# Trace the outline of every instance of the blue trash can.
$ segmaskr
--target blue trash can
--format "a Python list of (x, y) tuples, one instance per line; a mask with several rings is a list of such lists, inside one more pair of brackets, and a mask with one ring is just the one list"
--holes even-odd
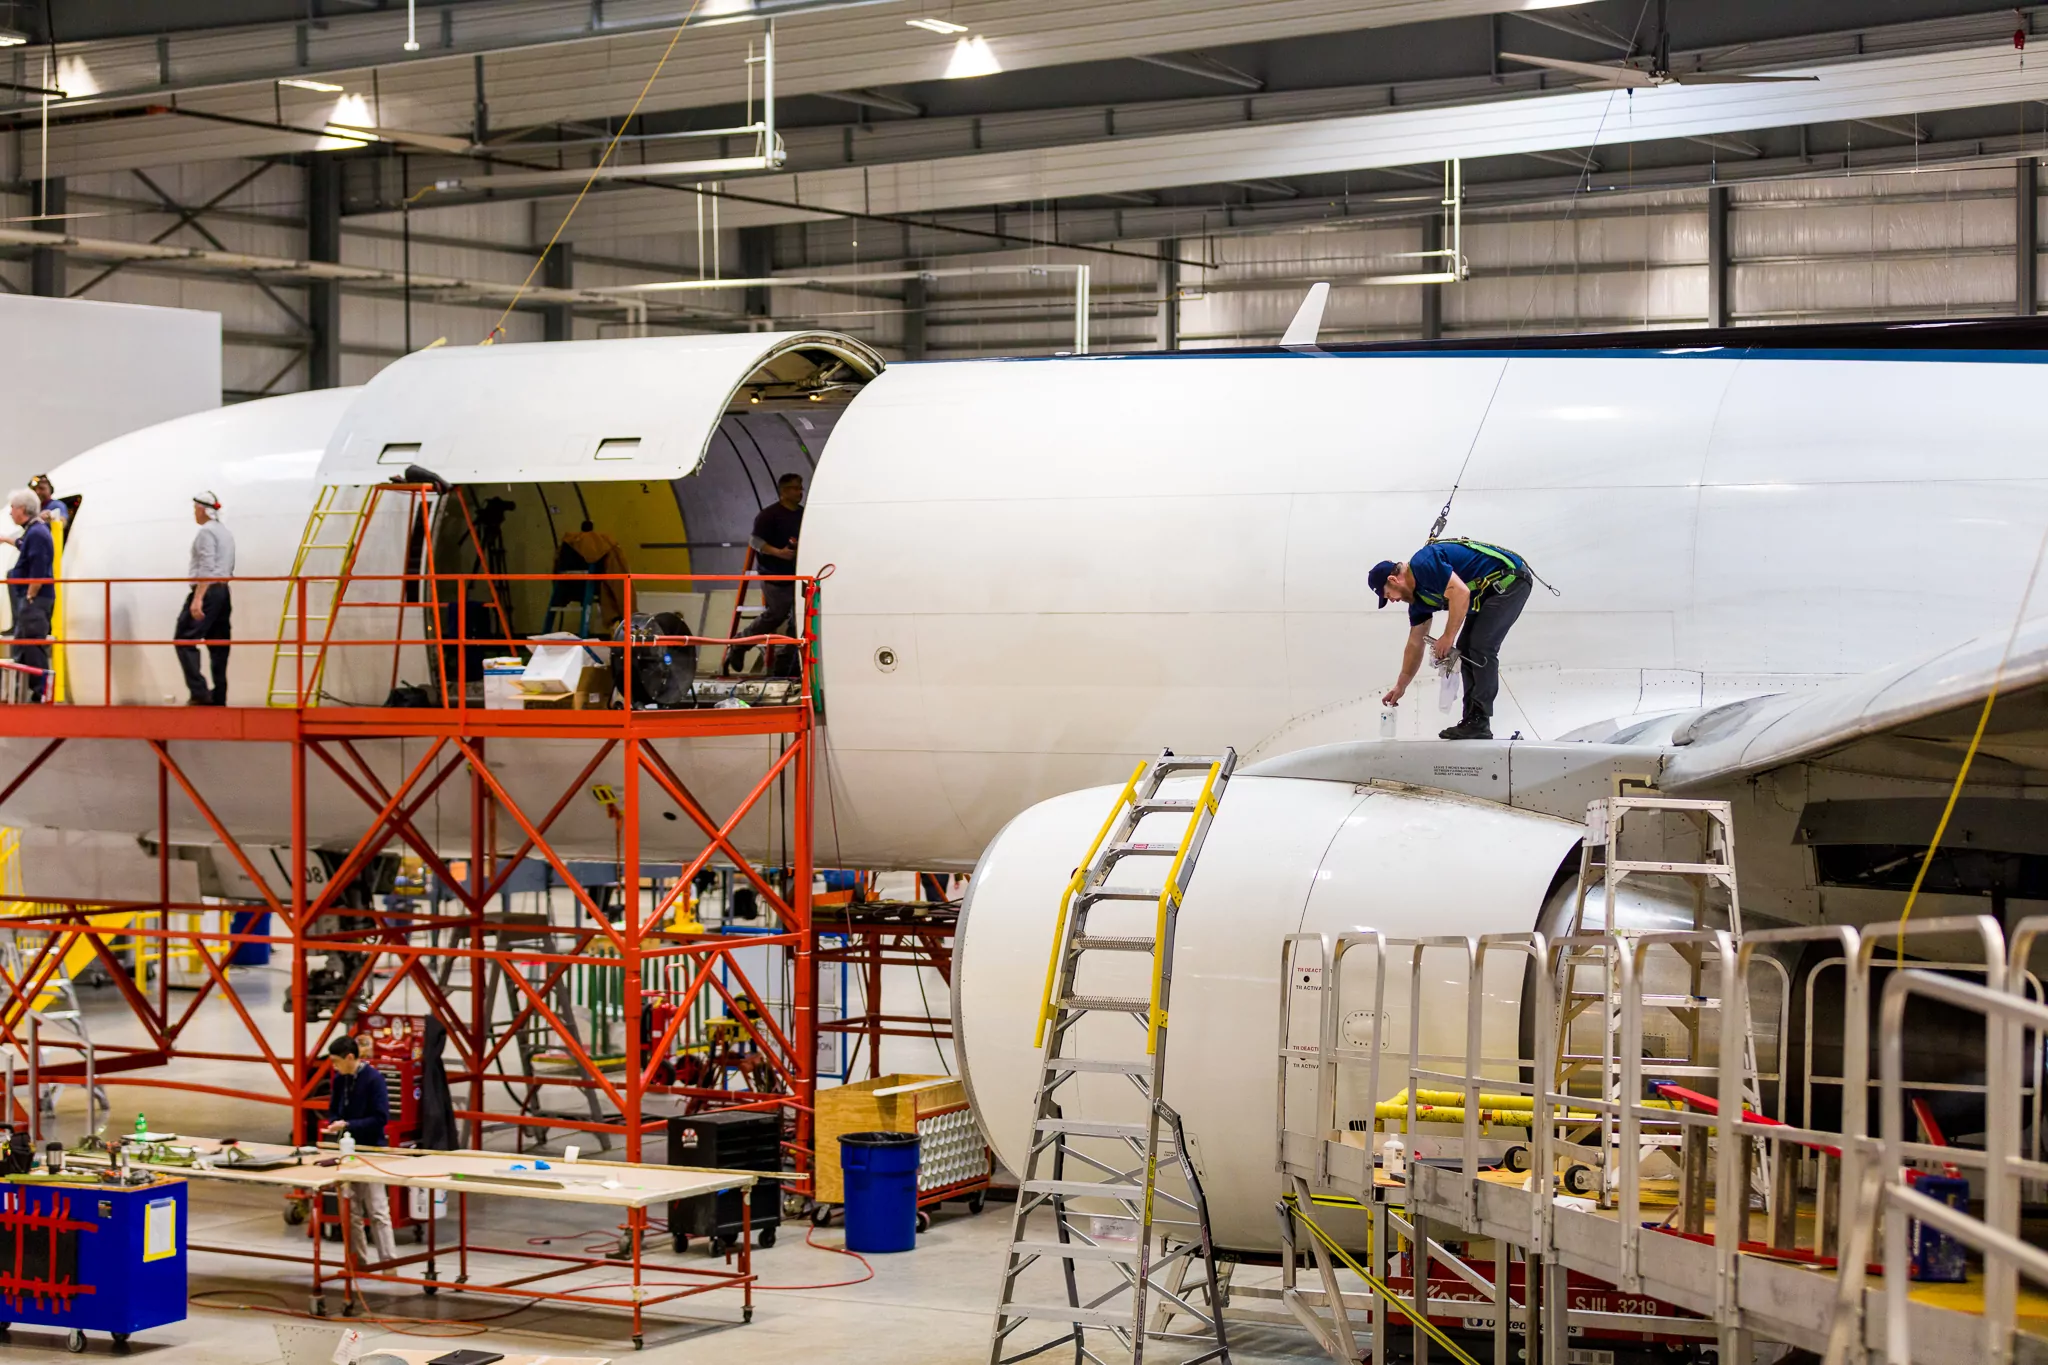
[(915, 1249), (920, 1141), (915, 1133), (867, 1132), (843, 1134), (839, 1139), (845, 1194), (845, 1246), (850, 1251), (888, 1253)]
[[(267, 943), (236, 943), (227, 959), (230, 966), (266, 966), (271, 959), (272, 945)], [(232, 912), (230, 932), (237, 934), (253, 934), (266, 935), (270, 933), (270, 911), (241, 910)]]

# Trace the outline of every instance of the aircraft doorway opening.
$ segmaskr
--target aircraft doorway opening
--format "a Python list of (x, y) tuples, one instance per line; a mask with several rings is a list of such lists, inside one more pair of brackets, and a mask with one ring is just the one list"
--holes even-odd
[[(621, 586), (606, 575), (657, 575), (672, 582), (635, 584), (631, 628), (639, 639), (678, 635), (724, 638), (748, 634), (763, 617), (763, 587), (692, 576), (790, 573), (784, 562), (751, 556), (748, 542), (758, 517), (778, 500), (778, 482), (794, 474), (808, 490), (835, 424), (869, 375), (836, 356), (794, 352), (776, 356), (741, 383), (705, 439), (704, 457), (693, 473), (678, 478), (636, 477), (627, 442), (597, 441), (589, 477), (566, 481), (459, 484), (469, 515), (449, 497), (435, 516), (433, 562), (437, 573), (484, 575), (457, 602), (454, 587), (444, 588), (437, 609), (440, 638), (532, 640), (549, 634), (616, 641), (629, 628)], [(693, 706), (794, 700), (794, 659), (767, 657), (767, 650), (707, 647), (672, 653), (661, 677), (634, 680), (634, 705)], [(463, 684), (481, 701), (487, 660), (508, 654), (502, 645), (440, 650), (433, 691), (459, 652)], [(624, 704), (625, 680), (617, 676), (613, 705)], [(602, 651), (615, 675), (624, 667)], [(521, 575), (556, 575), (552, 583)], [(615, 461), (620, 478), (603, 467)]]

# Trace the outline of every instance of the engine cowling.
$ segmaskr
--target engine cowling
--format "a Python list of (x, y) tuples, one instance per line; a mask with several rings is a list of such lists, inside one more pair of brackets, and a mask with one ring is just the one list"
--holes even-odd
[[(1276, 1061), (1282, 940), (1290, 933), (1375, 929), (1392, 937), (1527, 931), (1536, 926), (1555, 876), (1584, 833), (1577, 823), (1480, 800), (1389, 785), (1239, 775), (1231, 781), (1178, 919), (1166, 1099), (1181, 1112), (1210, 1201), (1213, 1230), (1220, 1246), (1250, 1250), (1274, 1246)], [(1026, 809), (993, 840), (976, 868), (958, 932), (953, 999), (955, 1046), (982, 1132), (1009, 1170), (1022, 1171), (1036, 1091), (1039, 1055), (1033, 1041), (1061, 893), (1116, 798), (1116, 787), (1072, 792)], [(1070, 1118), (1127, 1118), (1131, 1088), (1120, 1075), (1084, 1075), (1062, 1087), (1063, 1112)], [(1522, 965), (1503, 955), (1498, 976), (1488, 967), (1488, 1032), (1518, 1026)], [(1079, 1055), (1129, 1055), (1138, 1024), (1122, 1018), (1089, 1018)], [(1143, 954), (1118, 954), (1086, 989), (1145, 995), (1150, 962)], [(1149, 932), (1150, 907), (1139, 905), (1122, 925), (1093, 924), (1096, 933)], [(1407, 1008), (1390, 981), (1388, 1013)], [(1462, 1045), (1461, 1007), (1451, 1025)]]

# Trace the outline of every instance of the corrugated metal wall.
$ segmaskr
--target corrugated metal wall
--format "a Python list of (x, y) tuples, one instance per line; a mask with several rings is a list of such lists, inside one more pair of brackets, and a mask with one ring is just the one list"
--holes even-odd
[[(924, 281), (922, 328), (905, 315), (919, 287), (899, 280), (772, 291), (777, 324), (825, 326), (858, 335), (898, 357), (918, 344), (931, 357), (1064, 351), (1076, 344), (1072, 271), (1001, 273), (991, 267), (1088, 265), (1091, 350), (1157, 348), (1169, 322), (1167, 253), (1179, 257), (1178, 337), (1185, 348), (1272, 343), (1313, 280), (1338, 281), (1324, 325), (1326, 340), (1402, 339), (1420, 335), (1425, 315), (1421, 288), (1365, 286), (1362, 276), (1424, 269), (1420, 223), (1349, 221), (1278, 232), (1117, 243), (1121, 256), (1042, 248), (925, 257), (920, 268), (983, 272)], [(2014, 308), (2014, 170), (1993, 168), (1771, 182), (1730, 186), (1728, 291), (1736, 323), (2006, 314)], [(1666, 191), (1468, 213), (1463, 241), (1472, 277), (1440, 291), (1444, 335), (1490, 335), (1703, 324), (1708, 308), (1708, 195)], [(76, 235), (151, 240), (293, 258), (305, 256), (305, 174), (296, 166), (226, 161), (71, 178), (67, 225)], [(68, 288), (97, 299), (211, 309), (224, 318), (224, 386), (235, 397), (305, 386), (305, 287), (132, 264), (116, 270), (74, 258), (65, 273)], [(508, 202), (413, 212), (411, 266), (419, 273), (515, 283), (528, 273), (549, 209)], [(695, 201), (680, 195), (672, 229), (607, 240), (568, 233), (581, 289), (699, 275)], [(904, 270), (900, 229), (818, 222), (772, 229), (752, 247), (784, 271), (829, 258), (831, 272)], [(342, 380), (361, 383), (407, 345), (406, 310), (398, 298), (349, 288), (342, 300)], [(411, 308), (410, 344), (474, 344), (499, 320), (500, 304), (418, 297)], [(404, 260), (397, 215), (346, 219), (343, 261), (398, 269)], [(688, 297), (699, 316), (737, 326), (747, 300), (735, 289)], [(717, 265), (728, 277), (744, 269), (738, 232), (717, 236)], [(540, 339), (541, 316), (523, 309), (506, 320), (506, 341)], [(577, 318), (577, 337), (621, 335), (629, 325), (619, 316)], [(1049, 236), (1051, 217), (1022, 210), (1003, 219), (1010, 231)], [(219, 202), (195, 224), (182, 225), (157, 192), (184, 206)], [(28, 265), (0, 262), (0, 288), (28, 289)], [(0, 195), (4, 217), (21, 222), (33, 209), (23, 194)]]

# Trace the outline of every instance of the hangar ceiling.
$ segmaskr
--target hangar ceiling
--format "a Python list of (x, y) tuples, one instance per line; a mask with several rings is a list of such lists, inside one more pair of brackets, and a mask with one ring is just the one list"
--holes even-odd
[[(1527, 0), (1127, 0), (1109, 7), (1086, 0), (869, 0), (704, 0), (650, 87), (684, 6), (572, 0), (460, 0), (415, 6), (419, 52), (406, 52), (407, 7), (387, 0), (214, 0), (138, 7), (98, 0), (12, 6), (24, 43), (0, 55), (18, 88), (0, 113), (41, 145), (45, 112), (52, 175), (241, 155), (284, 155), (335, 145), (323, 124), (374, 125), (475, 143), (473, 156), (418, 158), (412, 185), (459, 179), (440, 199), (575, 196), (580, 179), (489, 189), (489, 180), (588, 166), (646, 86), (618, 160), (656, 165), (690, 155), (689, 130), (740, 125), (763, 15), (777, 19), (778, 119), (788, 146), (788, 173), (764, 177), (757, 196), (802, 205), (922, 212), (1132, 196), (1206, 208), (1399, 189), (1449, 154), (1486, 163), (1467, 170), (1475, 198), (1500, 197), (1500, 182), (1553, 194), (1559, 168), (1608, 184), (1616, 168), (1740, 175), (1746, 163), (1803, 155), (1878, 158), (1931, 143), (1942, 157), (2005, 153), (2043, 131), (2048, 62), (2013, 45), (2041, 25), (2039, 12), (1964, 0), (1814, 0), (1794, 7), (1732, 0), (1677, 0), (1666, 8), (1675, 70), (1817, 73), (1811, 85), (1673, 87), (1636, 93), (1576, 92), (1577, 76), (1515, 64), (1503, 51), (1601, 63), (1651, 47), (1660, 6), (1653, 0), (1544, 5)], [(360, 164), (393, 159), (386, 146), (361, 149), (349, 190), (352, 210), (388, 205), (399, 192)], [(946, 80), (958, 44), (981, 38), (999, 72)], [(734, 226), (803, 218), (801, 207), (735, 206)], [(666, 214), (668, 196), (619, 180), (604, 192)], [(920, 16), (959, 27), (963, 36), (908, 27)]]
[[(701, 273), (755, 278), (798, 270), (892, 270), (1026, 251), (1098, 263), (1097, 306), (1133, 321), (1159, 313), (1193, 270), (1215, 292), (1299, 279), (1317, 267), (1229, 272), (1234, 237), (1387, 227), (1387, 255), (1436, 246), (1443, 159), (1461, 157), (1468, 221), (1597, 220), (1602, 203), (1682, 205), (1711, 237), (1712, 195), (1784, 181), (2010, 169), (2048, 151), (2048, 10), (1960, 0), (1566, 0), (697, 0), (162, 0), (0, 0), (0, 95), (11, 206), (0, 261), (61, 252), (106, 262), (133, 279), (188, 268), (287, 285), (407, 296), (404, 336), (380, 324), (379, 354), (411, 344), (416, 297), (480, 306), (517, 297), (519, 322), (553, 308), (600, 325), (755, 326), (905, 310), (923, 288), (848, 282), (835, 309), (786, 289), (640, 297), (636, 313), (589, 291)], [(1815, 81), (1605, 90), (1503, 54), (1644, 65), (1663, 24), (1674, 73), (1816, 75)], [(764, 35), (774, 21), (780, 169), (735, 175), (662, 168), (745, 153), (747, 137), (706, 137), (758, 117)], [(1732, 321), (1723, 307), (1574, 307), (1575, 323)], [(251, 167), (267, 167), (266, 193), (200, 206)], [(240, 211), (250, 228), (304, 226), (304, 244), (258, 230), (260, 248), (220, 227)], [(1186, 270), (1125, 274), (1117, 258), (1177, 259)], [(567, 251), (520, 289), (535, 254), (558, 234)], [(277, 188), (319, 166), (323, 184), (281, 204)], [(114, 249), (128, 237), (190, 247), (190, 256)], [(425, 266), (414, 255), (461, 248), (472, 256)], [(321, 213), (338, 219), (324, 247), (313, 240)], [(1987, 186), (1955, 180), (1944, 193), (1987, 196)], [(295, 269), (340, 260), (353, 242), (350, 271)], [(1451, 328), (1424, 302), (1416, 327)], [(877, 343), (924, 353), (908, 332)], [(1197, 332), (1160, 320), (1161, 340)], [(405, 239), (404, 261), (375, 244)], [(996, 315), (1010, 303), (977, 286)]]

